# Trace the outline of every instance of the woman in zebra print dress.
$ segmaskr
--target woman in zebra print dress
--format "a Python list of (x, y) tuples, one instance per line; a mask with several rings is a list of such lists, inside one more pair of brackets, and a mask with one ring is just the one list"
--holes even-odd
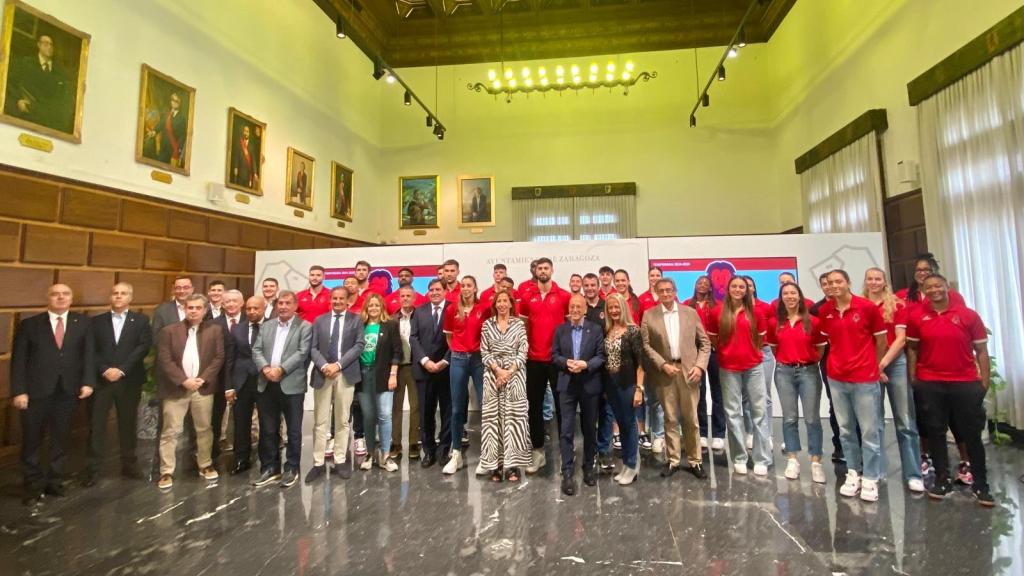
[(483, 324), (481, 340), (482, 361), (485, 367), (482, 415), (482, 434), (480, 468), (492, 471), (492, 481), (502, 481), (502, 468), (505, 467), (505, 478), (516, 483), (521, 477), (520, 468), (531, 464), (531, 445), (529, 433), (525, 367), (528, 345), (525, 324), (511, 314), (515, 301), (507, 291), (495, 295), (492, 305), (493, 316)]

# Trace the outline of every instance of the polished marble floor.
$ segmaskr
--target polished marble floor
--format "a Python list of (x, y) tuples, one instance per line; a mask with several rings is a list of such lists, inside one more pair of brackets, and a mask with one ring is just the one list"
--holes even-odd
[[(515, 486), (474, 477), (475, 453), (470, 453), (469, 466), (451, 478), (403, 459), (400, 472), (356, 472), (349, 481), (332, 477), (313, 486), (252, 488), (249, 478), (225, 476), (212, 485), (179, 469), (174, 489), (162, 494), (153, 484), (107, 476), (99, 485), (85, 490), (72, 481), (67, 497), (46, 499), (34, 508), (21, 505), (17, 469), (0, 469), (0, 574), (108, 574), (255, 575), (270, 574), (747, 574), (755, 575), (838, 574), (1024, 574), (1024, 529), (1021, 511), (1024, 452), (1015, 448), (988, 448), (995, 509), (980, 509), (965, 492), (940, 503), (909, 495), (894, 475), (883, 485), (880, 502), (870, 504), (840, 497), (831, 465), (826, 485), (811, 484), (808, 472), (797, 482), (783, 478), (784, 457), (776, 451), (776, 465), (767, 479), (732, 475), (723, 455), (716, 457), (711, 480), (701, 482), (686, 473), (662, 480), (654, 455), (645, 455), (639, 482), (622, 488), (603, 475), (596, 488), (582, 487), (574, 498), (561, 495), (556, 468), (557, 448), (549, 444), (547, 469)], [(891, 426), (886, 451), (891, 462), (899, 462)], [(305, 470), (310, 464), (310, 418), (306, 418)], [(226, 454), (218, 467), (225, 471), (231, 458)], [(782, 438), (777, 418), (774, 438)]]

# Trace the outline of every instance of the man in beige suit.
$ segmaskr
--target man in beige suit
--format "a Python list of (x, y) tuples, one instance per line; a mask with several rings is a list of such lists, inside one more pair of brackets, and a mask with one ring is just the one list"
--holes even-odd
[(679, 424), (681, 420), (689, 471), (700, 480), (707, 477), (702, 465), (701, 453), (698, 441), (697, 406), (702, 379), (709, 360), (711, 345), (695, 309), (678, 304), (675, 282), (670, 279), (662, 279), (656, 283), (655, 288), (660, 304), (650, 309), (644, 314), (641, 325), (641, 332), (648, 363), (646, 376), (653, 385), (664, 409), (668, 464), (661, 474), (665, 478), (679, 471), (681, 458)]

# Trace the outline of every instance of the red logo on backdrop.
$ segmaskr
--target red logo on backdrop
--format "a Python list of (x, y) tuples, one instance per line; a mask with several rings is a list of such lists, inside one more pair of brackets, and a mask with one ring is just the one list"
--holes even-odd
[(729, 281), (736, 273), (736, 269), (734, 265), (727, 261), (717, 260), (709, 264), (706, 269), (706, 273), (711, 280), (712, 288), (716, 301), (721, 301), (725, 299)]

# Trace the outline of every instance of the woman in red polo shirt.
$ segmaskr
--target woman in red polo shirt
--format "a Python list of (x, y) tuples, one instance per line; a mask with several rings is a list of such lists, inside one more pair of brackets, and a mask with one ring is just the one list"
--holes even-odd
[(817, 345), (820, 340), (818, 332), (818, 319), (809, 314), (804, 296), (798, 285), (793, 282), (785, 282), (780, 289), (780, 297), (776, 312), (769, 320), (767, 328), (767, 342), (775, 349), (776, 367), (774, 382), (778, 391), (783, 414), (783, 436), (787, 458), (786, 479), (799, 479), (800, 466), (797, 456), (801, 449), (799, 430), (799, 402), (803, 408), (809, 455), (811, 460), (812, 480), (816, 483), (825, 483), (826, 479), (821, 461), (822, 453), (822, 430), (819, 410), (822, 386), (818, 363), (820, 356)]
[[(882, 400), (879, 404), (879, 420), (884, 421), (884, 397), (888, 396), (897, 435), (904, 484), (913, 492), (924, 492), (924, 486), (920, 465), (920, 442), (914, 410), (913, 392), (909, 386), (904, 352), (907, 308), (905, 303), (894, 295), (888, 283), (885, 272), (881, 268), (873, 267), (866, 270), (862, 295), (874, 303), (882, 315), (887, 331), (887, 349), (879, 364), (881, 382), (883, 389)], [(886, 476), (886, 458), (883, 450), (881, 465), (882, 478)], [(883, 425), (880, 429), (880, 444), (885, 446)]]
[[(713, 347), (710, 355), (706, 377), (709, 385), (701, 387), (697, 409), (702, 448), (708, 448), (707, 388), (710, 388), (712, 408), (711, 415), (710, 448), (715, 451), (723, 451), (726, 426), (725, 414), (719, 372), (719, 367), (717, 350)], [(710, 327), (711, 314), (716, 305), (714, 293), (709, 275), (699, 276), (695, 283), (692, 297), (686, 300), (683, 304), (696, 310), (707, 333)]]
[(478, 400), (482, 401), (483, 376), (483, 366), (481, 358), (481, 332), (483, 323), (490, 315), (489, 308), (478, 300), (477, 293), (477, 283), (473, 276), (465, 275), (461, 281), (461, 293), (457, 303), (446, 307), (444, 312), (443, 329), (448, 340), (451, 353), (450, 382), (452, 405), (451, 428), (451, 458), (441, 472), (452, 475), (463, 466), (462, 449), (462, 438), (468, 412), (468, 379), (472, 377)]
[(973, 493), (980, 505), (988, 507), (995, 506), (987, 482), (984, 447), (980, 436), (987, 420), (983, 403), (990, 383), (990, 359), (988, 354), (986, 328), (975, 311), (951, 301), (947, 279), (937, 274), (932, 274), (923, 281), (923, 290), (929, 301), (917, 309), (908, 323), (907, 333), (910, 375), (928, 405), (928, 435), (937, 478), (928, 495), (933, 499), (942, 500), (952, 491), (946, 443), (946, 431), (951, 421), (956, 422), (966, 444), (973, 468)]
[[(773, 412), (772, 383), (776, 362), (772, 349), (767, 343), (762, 341), (762, 365), (766, 388), (766, 418), (769, 424), (769, 433), (770, 435), (770, 424)], [(753, 278), (748, 275), (741, 276), (747, 285), (748, 290), (752, 295), (755, 313), (761, 315), (766, 323), (770, 317), (774, 316), (774, 311), (769, 304), (759, 299), (756, 284)], [(752, 435), (753, 423), (749, 406), (749, 399), (744, 396), (744, 424), (747, 435), (745, 439), (748, 450), (752, 448)], [(769, 450), (771, 450), (771, 437), (769, 436)]]
[[(940, 267), (932, 253), (923, 253), (916, 257), (913, 278), (909, 287), (901, 289), (895, 293), (896, 297), (905, 301), (909, 307), (926, 303), (927, 299), (922, 288), (923, 282), (930, 274), (940, 274)], [(956, 291), (951, 289), (948, 291), (950, 302), (962, 306), (966, 305), (962, 296)]]
[(727, 423), (728, 441), (733, 460), (734, 471), (738, 474), (746, 474), (748, 457), (744, 441), (743, 405), (742, 398), (745, 393), (749, 397), (752, 420), (754, 475), (765, 476), (772, 461), (768, 424), (766, 420), (766, 388), (762, 365), (762, 342), (767, 329), (764, 316), (755, 312), (753, 296), (742, 277), (734, 276), (728, 283), (726, 299), (713, 310), (708, 334), (718, 351), (720, 371)]

